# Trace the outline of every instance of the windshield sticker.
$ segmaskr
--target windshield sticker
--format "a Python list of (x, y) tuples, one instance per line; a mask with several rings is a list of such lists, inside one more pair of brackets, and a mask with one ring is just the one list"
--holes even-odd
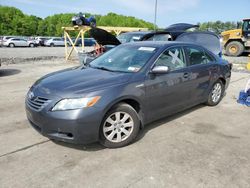
[(110, 57), (108, 60), (108, 63), (112, 63), (112, 59)]
[(141, 37), (134, 36), (133, 39), (135, 40), (139, 40), (140, 38)]
[(141, 69), (137, 67), (128, 67), (128, 71), (137, 72)]
[(151, 52), (155, 50), (155, 48), (151, 47), (141, 47), (137, 50), (144, 51), (150, 51)]

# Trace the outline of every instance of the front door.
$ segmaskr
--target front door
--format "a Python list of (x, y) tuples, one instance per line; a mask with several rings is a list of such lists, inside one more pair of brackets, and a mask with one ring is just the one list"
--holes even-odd
[(149, 73), (145, 81), (146, 92), (147, 104), (147, 108), (148, 114), (147, 112), (146, 116), (148, 120), (152, 120), (160, 118), (173, 113), (180, 110), (188, 104), (190, 95), (189, 91), (190, 77), (190, 72), (185, 60), (184, 55), (184, 50), (180, 47), (175, 47), (168, 49), (160, 55), (157, 61), (155, 62), (154, 66), (166, 66), (170, 69), (168, 73), (157, 74)]

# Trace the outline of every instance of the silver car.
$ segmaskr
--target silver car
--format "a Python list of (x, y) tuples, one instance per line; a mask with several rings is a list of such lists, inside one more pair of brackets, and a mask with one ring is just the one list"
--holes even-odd
[[(45, 42), (45, 46), (49, 46), (51, 47), (58, 46), (65, 46), (64, 39), (62, 38), (54, 38), (50, 39)], [(67, 42), (68, 44), (69, 46), (69, 42)]]
[(11, 38), (6, 41), (4, 41), (3, 45), (9, 47), (35, 47), (35, 42), (31, 40), (31, 41), (19, 38)]

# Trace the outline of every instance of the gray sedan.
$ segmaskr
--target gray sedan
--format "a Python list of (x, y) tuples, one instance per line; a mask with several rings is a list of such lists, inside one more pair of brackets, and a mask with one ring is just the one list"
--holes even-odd
[(144, 125), (161, 118), (168, 116), (201, 103), (211, 106), (217, 105), (222, 99), (229, 82), (231, 74), (231, 65), (210, 51), (198, 45), (180, 42), (134, 42), (120, 45), (104, 54), (92, 61), (89, 65), (61, 71), (47, 75), (40, 79), (32, 86), (27, 95), (26, 100), (26, 109), (28, 120), (35, 129), (46, 137), (57, 140), (73, 143), (79, 143), (84, 144), (98, 141), (105, 146), (112, 148), (125, 146), (134, 141), (140, 130)]

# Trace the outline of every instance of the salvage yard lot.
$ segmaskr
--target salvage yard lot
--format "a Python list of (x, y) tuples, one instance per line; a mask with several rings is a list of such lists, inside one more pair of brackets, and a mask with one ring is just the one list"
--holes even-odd
[(62, 60), (44, 61), (19, 64), (2, 65), (0, 69), (0, 176), (0, 187), (84, 187), (205, 187), (250, 187), (250, 132), (249, 125), (250, 109), (236, 103), (236, 98), (250, 76), (248, 73), (233, 72), (231, 82), (226, 95), (220, 104), (214, 108), (200, 105), (171, 117), (166, 118), (146, 126), (135, 143), (126, 147), (118, 149), (107, 149), (97, 144), (93, 144), (85, 146), (79, 146), (51, 141), (37, 133), (29, 124), (26, 118), (24, 107), (24, 101), (26, 93), (33, 82), (45, 74), (77, 65), (72, 63), (66, 63)]

